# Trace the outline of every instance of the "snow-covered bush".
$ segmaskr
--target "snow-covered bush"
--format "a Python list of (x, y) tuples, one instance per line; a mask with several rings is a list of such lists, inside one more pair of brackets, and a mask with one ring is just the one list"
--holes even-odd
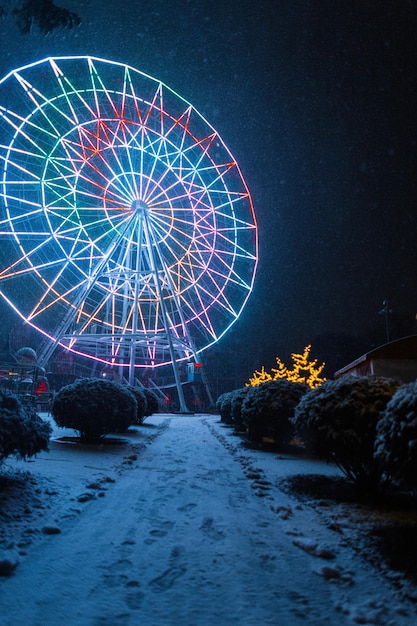
[(377, 432), (375, 444), (375, 457), (380, 461), (385, 472), (396, 481), (399, 486), (407, 488), (417, 489), (417, 381), (403, 385), (399, 388), (388, 403), (384, 412), (377, 425)]
[(41, 419), (32, 407), (27, 407), (22, 405), (16, 396), (7, 391), (0, 391), (0, 463), (7, 457), (11, 455), (15, 455), (19, 458), (24, 459), (35, 455), (42, 450), (47, 450), (50, 436), (52, 430), (49, 423)]
[(382, 473), (373, 453), (376, 434), (376, 425), (388, 403), (401, 383), (397, 380), (381, 377), (361, 377), (348, 376), (335, 380), (327, 381), (322, 385), (308, 392), (299, 402), (292, 421), (298, 434), (309, 450), (320, 456), (334, 460), (347, 477), (359, 488), (378, 489)]
[(158, 399), (154, 392), (148, 388), (143, 387), (141, 390), (144, 395), (146, 399), (146, 410), (143, 417), (146, 417), (159, 412), (159, 406)]
[(232, 392), (231, 401), (231, 421), (234, 425), (234, 427), (237, 432), (241, 432), (246, 430), (246, 424), (242, 417), (242, 406), (243, 402), (252, 389), (253, 388), (249, 386), (247, 386), (236, 390)]
[(216, 402), (216, 408), (219, 413), (221, 418), (221, 422), (228, 424), (232, 423), (231, 411), (233, 392), (225, 392), (219, 396)]
[(223, 400), (228, 393), (230, 393), (231, 392), (227, 391), (226, 392), (219, 395), (216, 401), (216, 410), (220, 415), (220, 412)]
[(62, 427), (72, 428), (78, 432), (81, 440), (89, 442), (95, 442), (108, 433), (125, 431), (130, 425), (135, 423), (137, 412), (137, 401), (128, 388), (110, 380), (98, 379), (81, 379), (60, 389), (55, 396), (51, 408), (51, 412), (57, 424)]
[(253, 388), (244, 398), (241, 409), (241, 420), (246, 427), (249, 438), (256, 443), (267, 439), (271, 440), (280, 447), (284, 447), (288, 445), (293, 436), (294, 429), (290, 419), (294, 416), (294, 411), (301, 398), (307, 392), (308, 388), (304, 383), (291, 382), (285, 379), (270, 380)]
[(127, 384), (127, 389), (133, 394), (136, 400), (137, 404), (137, 409), (136, 418), (133, 424), (139, 425), (143, 424), (144, 417), (147, 415), (147, 400), (145, 394), (141, 388), (135, 387)]

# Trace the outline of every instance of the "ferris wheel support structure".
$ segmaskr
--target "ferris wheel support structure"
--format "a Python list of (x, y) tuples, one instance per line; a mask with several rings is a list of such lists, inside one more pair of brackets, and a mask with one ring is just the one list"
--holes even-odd
[[(150, 266), (155, 278), (155, 283), (156, 291), (161, 308), (162, 317), (169, 349), (178, 396), (181, 412), (189, 412), (186, 404), (177, 365), (177, 358), (174, 349), (171, 333), (171, 325), (169, 321), (164, 298), (162, 294), (161, 286), (154, 253), (155, 246), (153, 241), (151, 241), (151, 232), (148, 221), (148, 210), (145, 204), (139, 202), (139, 209), (141, 214), (139, 220), (140, 227), (139, 230), (140, 234), (144, 231), (149, 256)], [(133, 357), (131, 364), (129, 375), (129, 380), (133, 385), (135, 359)], [(134, 307), (137, 313), (138, 305), (136, 301)], [(170, 281), (168, 281), (168, 288), (171, 289)], [(138, 264), (140, 263), (141, 255), (138, 259)], [(136, 288), (137, 289), (139, 280), (137, 281)], [(138, 244), (137, 249), (142, 247)], [(178, 312), (180, 315), (180, 308)]]
[[(148, 207), (141, 201), (135, 201), (132, 206), (135, 228), (129, 231), (138, 233), (135, 243), (135, 260), (131, 259), (130, 265), (133, 282), (133, 303), (130, 311), (125, 309), (123, 321), (123, 327), (132, 317), (132, 323), (130, 337), (128, 333), (113, 334), (111, 340), (115, 345), (129, 344), (129, 384), (135, 386), (136, 347), (138, 342), (143, 343), (143, 334), (139, 334), (138, 324), (139, 310), (139, 294), (143, 285), (142, 272), (143, 249), (146, 244), (148, 262), (149, 266), (144, 272), (147, 277), (151, 271), (165, 331), (159, 341), (167, 343), (169, 351), (181, 413), (188, 413), (177, 363), (178, 356), (175, 350), (171, 329), (172, 323), (169, 318), (161, 287), (160, 271), (158, 265), (162, 268), (167, 286), (176, 305), (176, 312), (181, 319), (183, 314), (180, 308), (162, 258), (157, 259), (155, 253), (157, 249), (156, 242), (152, 240), (152, 231), (148, 219)], [(46, 366), (57, 346), (63, 341), (70, 343), (76, 339), (80, 342), (89, 341), (89, 337), (84, 333), (78, 336), (70, 331), (77, 316), (79, 304), (87, 298), (90, 291), (106, 271), (105, 269), (129, 226), (127, 222), (125, 229), (121, 231), (119, 237), (113, 240), (101, 262), (96, 267), (85, 287), (72, 302), (67, 314), (53, 333), (54, 341), (45, 342), (43, 349), (39, 352), (38, 361), (42, 368)], [(196, 363), (197, 359), (192, 347), (192, 340), (191, 336), (186, 336), (186, 341), (182, 343)], [(145, 341), (155, 341), (154, 337), (145, 337)], [(186, 334), (186, 325), (182, 324)]]

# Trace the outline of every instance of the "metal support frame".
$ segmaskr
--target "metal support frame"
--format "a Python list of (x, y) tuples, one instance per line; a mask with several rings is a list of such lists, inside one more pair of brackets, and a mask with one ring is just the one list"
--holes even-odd
[[(133, 218), (136, 222), (136, 242), (135, 259), (131, 258), (130, 266), (134, 269), (132, 277), (134, 283), (133, 294), (132, 323), (130, 331), (119, 335), (98, 334), (93, 337), (90, 333), (78, 334), (69, 332), (77, 316), (78, 307), (98, 281), (108, 262), (130, 226), (129, 221), (115, 240), (113, 240), (106, 253), (92, 273), (91, 279), (79, 293), (55, 331), (53, 340), (45, 344), (38, 357), (38, 361), (42, 366), (46, 366), (54, 351), (62, 342), (87, 341), (93, 342), (102, 339), (123, 342), (129, 351), (129, 384), (134, 385), (135, 381), (136, 353), (138, 342), (143, 340), (143, 334), (139, 333), (138, 324), (139, 309), (138, 304), (143, 270), (142, 263), (145, 242), (149, 269), (153, 276), (154, 285), (160, 308), (165, 334), (158, 339), (166, 343), (169, 351), (181, 412), (189, 413), (185, 400), (178, 367), (177, 356), (173, 340), (169, 316), (162, 292), (160, 277), (161, 270), (167, 278), (167, 284), (176, 307), (184, 329), (186, 328), (179, 302), (174, 290), (167, 267), (157, 249), (157, 245), (152, 239), (152, 230), (149, 223), (148, 207), (142, 200), (135, 200), (132, 206)], [(188, 352), (196, 360), (191, 339), (188, 335), (186, 342), (177, 337), (177, 344), (183, 344), (184, 353)], [(125, 311), (126, 318), (129, 313)]]

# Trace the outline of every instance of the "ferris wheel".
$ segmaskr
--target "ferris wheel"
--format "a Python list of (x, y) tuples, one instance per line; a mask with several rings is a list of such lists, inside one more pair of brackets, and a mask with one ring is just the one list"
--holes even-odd
[(155, 367), (184, 360), (196, 360), (198, 354), (218, 341), (238, 318), (252, 289), (257, 263), (257, 229), (252, 200), (240, 168), (218, 133), (194, 107), (161, 82), (129, 66), (94, 57), (59, 57), (45, 59), (12, 71), (0, 81), (0, 294), (22, 319), (46, 337), (38, 360), (46, 362), (58, 346), (106, 364), (128, 368)]

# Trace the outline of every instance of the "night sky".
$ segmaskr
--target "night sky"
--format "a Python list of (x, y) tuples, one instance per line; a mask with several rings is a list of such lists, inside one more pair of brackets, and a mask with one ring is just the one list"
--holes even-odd
[[(29, 34), (21, 34), (10, 12), (0, 20), (1, 51), (0, 74), (50, 55), (88, 54), (126, 63), (163, 81), (196, 107), (215, 127), (238, 162), (252, 194), (259, 226), (260, 256), (255, 288), (241, 317), (217, 347), (205, 353), (216, 391), (241, 386), (257, 366), (273, 367), (276, 354), (287, 362), (291, 352), (300, 352), (308, 342), (313, 344), (312, 355), (328, 363), (327, 375), (373, 347), (386, 341), (384, 317), (378, 314), (386, 297), (391, 307), (390, 339), (417, 332), (416, 268), (417, 132), (417, 7), (411, 0), (338, 0), (193, 0), (155, 0), (151, 3), (134, 0), (57, 0), (57, 4), (77, 13), (82, 24), (71, 29), (57, 29), (45, 36), (35, 24)], [(14, 2), (0, 1), (8, 11)]]

